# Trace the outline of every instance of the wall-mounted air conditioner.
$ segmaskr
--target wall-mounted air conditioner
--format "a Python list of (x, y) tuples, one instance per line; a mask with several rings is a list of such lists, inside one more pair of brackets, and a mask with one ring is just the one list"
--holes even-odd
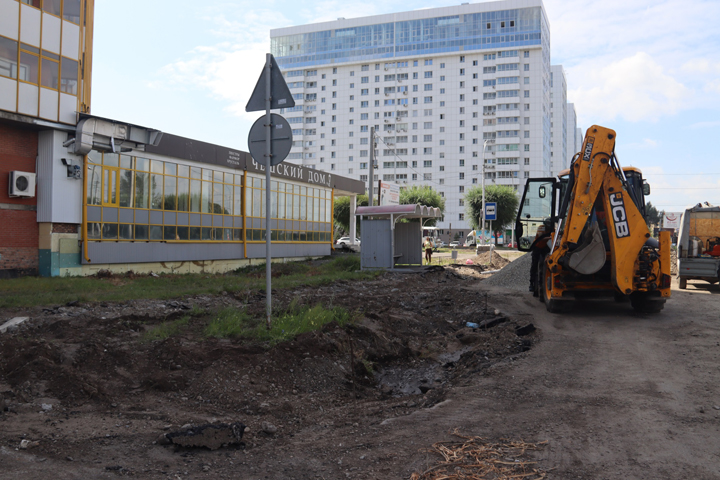
[(9, 175), (9, 197), (35, 197), (36, 175), (35, 173), (16, 171), (11, 171)]

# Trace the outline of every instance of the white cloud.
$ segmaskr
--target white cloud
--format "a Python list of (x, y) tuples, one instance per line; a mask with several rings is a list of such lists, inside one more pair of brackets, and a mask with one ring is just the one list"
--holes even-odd
[(647, 138), (643, 138), (641, 142), (625, 144), (624, 148), (628, 149), (643, 150), (648, 150), (657, 148), (658, 142), (655, 140)]
[(720, 54), (716, 25), (720, 15), (720, 2), (709, 0), (632, 0), (608, 0), (602, 4), (602, 14), (590, 14), (598, 5), (590, 0), (544, 0), (551, 28), (552, 63), (563, 65), (568, 73), (568, 101), (578, 104), (577, 113), (583, 123), (595, 123), (598, 115), (605, 119), (621, 117), (631, 121), (653, 120), (685, 110), (696, 108), (720, 108)]
[(592, 118), (595, 123), (620, 117), (630, 121), (650, 120), (655, 122), (660, 116), (674, 114), (686, 105), (690, 92), (684, 85), (665, 72), (662, 66), (646, 53), (640, 52), (634, 55), (598, 68), (589, 68), (588, 62), (569, 70), (569, 77), (582, 86), (569, 88), (568, 98), (574, 101), (580, 118)]
[(697, 129), (716, 128), (720, 127), (720, 121), (709, 121), (705, 122), (700, 122), (692, 124), (684, 128), (691, 129)]

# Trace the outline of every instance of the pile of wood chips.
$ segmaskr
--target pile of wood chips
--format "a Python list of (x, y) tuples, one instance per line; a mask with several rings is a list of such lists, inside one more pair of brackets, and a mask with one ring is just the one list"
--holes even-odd
[(494, 443), (480, 437), (460, 435), (456, 429), (452, 434), (465, 440), (461, 442), (438, 442), (426, 451), (440, 454), (445, 459), (422, 473), (413, 473), (409, 480), (508, 480), (512, 479), (533, 480), (546, 479), (547, 472), (536, 467), (536, 462), (526, 460), (526, 450), (540, 450), (548, 441), (535, 444), (503, 439)]

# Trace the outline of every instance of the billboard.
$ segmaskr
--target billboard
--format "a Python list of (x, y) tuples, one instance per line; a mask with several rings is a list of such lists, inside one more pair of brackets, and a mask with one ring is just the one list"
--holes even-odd
[(399, 205), (399, 201), (400, 187), (398, 184), (388, 182), (380, 181), (379, 184), (379, 205)]
[(680, 223), (682, 212), (665, 212), (663, 216), (663, 221), (662, 228), (669, 228), (680, 229)]

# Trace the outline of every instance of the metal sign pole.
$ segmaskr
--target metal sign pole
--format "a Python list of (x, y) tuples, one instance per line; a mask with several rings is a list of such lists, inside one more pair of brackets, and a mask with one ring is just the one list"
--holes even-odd
[(266, 97), (265, 101), (266, 109), (266, 160), (265, 164), (266, 172), (266, 178), (265, 185), (266, 197), (265, 201), (266, 219), (266, 289), (267, 329), (270, 330), (271, 326), (272, 299), (271, 282), (271, 227), (270, 223), (271, 211), (270, 205), (271, 197), (271, 187), (272, 131), (271, 110), (272, 88), (272, 73), (271, 54), (266, 54)]
[[(295, 106), (295, 102), (282, 74), (272, 54), (267, 54), (264, 67), (246, 107), (247, 112), (265, 110), (265, 116), (259, 117), (250, 130), (248, 137), (248, 146), (253, 159), (259, 164), (264, 164), (266, 172), (265, 186), (266, 256), (266, 292), (267, 314), (267, 329), (271, 328), (272, 299), (271, 272), (271, 168), (282, 162), (287, 156), (292, 146), (292, 130), (288, 122), (281, 115), (271, 114), (271, 109), (291, 108)], [(265, 141), (265, 149), (261, 148)], [(273, 139), (273, 129), (276, 135)]]

